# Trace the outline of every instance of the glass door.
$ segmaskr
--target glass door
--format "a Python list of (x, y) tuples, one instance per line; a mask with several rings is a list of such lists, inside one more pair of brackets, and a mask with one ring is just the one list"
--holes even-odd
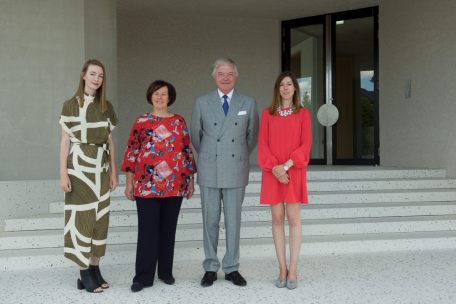
[[(290, 70), (297, 78), (300, 88), (302, 104), (310, 111), (312, 118), (316, 117), (319, 107), (325, 103), (325, 61), (324, 50), (325, 46), (324, 23), (324, 18), (320, 17), (302, 19), (282, 23), (288, 29), (283, 31), (287, 36), (287, 43), (284, 44), (285, 54), (283, 57), (283, 65), (287, 67), (283, 70)], [(312, 119), (312, 139), (311, 164), (326, 164), (326, 140), (325, 129), (316, 119)]]
[(333, 89), (334, 103), (339, 111), (339, 121), (334, 125), (333, 134), (334, 149), (333, 154), (335, 164), (379, 164), (378, 145), (378, 76), (377, 17), (376, 10), (365, 10), (337, 13), (332, 16), (333, 40)]
[[(290, 70), (298, 79), (301, 91), (301, 100), (304, 106), (308, 108), (312, 117), (312, 141), (311, 164), (379, 164), (378, 105), (378, 45), (377, 24), (378, 8), (370, 8), (306, 18), (282, 21), (282, 70)], [(332, 127), (324, 127), (317, 121), (317, 112), (323, 104), (334, 104), (339, 112), (338, 120)]]

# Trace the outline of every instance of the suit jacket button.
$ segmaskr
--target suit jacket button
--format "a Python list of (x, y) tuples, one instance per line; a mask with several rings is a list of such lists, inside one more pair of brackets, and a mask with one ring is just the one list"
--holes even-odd
[(215, 127), (217, 124), (218, 123), (214, 123)]
[(234, 139), (232, 139), (232, 142), (234, 142)]
[(237, 122), (234, 124), (237, 125)]
[(234, 153), (233, 155), (232, 153), (232, 157), (235, 157)]
[(217, 142), (220, 142), (220, 139), (217, 139)]

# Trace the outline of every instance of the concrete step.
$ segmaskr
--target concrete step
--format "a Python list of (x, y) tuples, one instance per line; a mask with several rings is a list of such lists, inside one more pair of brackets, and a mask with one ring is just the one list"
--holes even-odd
[(380, 167), (362, 166), (358, 167), (346, 166), (309, 166), (307, 176), (308, 180), (320, 180), (343, 179), (379, 179), (412, 178), (444, 178), (447, 172), (443, 169), (424, 169), (410, 168), (388, 167)]
[[(309, 200), (311, 205), (330, 204), (343, 204), (393, 202), (422, 202), (451, 201), (456, 202), (456, 189), (432, 189), (428, 190), (416, 190), (412, 191), (406, 190), (398, 190), (366, 191), (362, 192), (358, 191), (345, 191), (323, 192), (309, 192)], [(136, 210), (135, 202), (120, 198), (112, 198), (110, 211), (129, 211)], [(200, 208), (201, 204), (199, 195), (195, 195), (189, 200), (184, 199), (182, 206), (183, 209), (188, 208)], [(259, 194), (246, 194), (244, 201), (243, 206), (259, 206)], [(55, 202), (50, 204), (49, 213), (63, 213), (64, 202)]]
[[(303, 243), (301, 249), (301, 255), (331, 255), (338, 254), (395, 251), (452, 249), (456, 249), (456, 231), (437, 231), (432, 232), (392, 233), (357, 234), (330, 236), (303, 236)], [(43, 248), (41, 249), (9, 250), (0, 251), (0, 271), (24, 270), (59, 267), (74, 267), (74, 263), (63, 257), (63, 248)], [(254, 239), (240, 239), (241, 260), (249, 258), (275, 257), (273, 240), (269, 237)], [(125, 244), (121, 245), (108, 245), (106, 255), (102, 260), (103, 265), (114, 264), (129, 264), (134, 263), (135, 259), (136, 244)], [(187, 242), (176, 242), (174, 261), (202, 261), (204, 257), (204, 252), (201, 241), (191, 241)], [(220, 239), (218, 251), (221, 259), (225, 251), (225, 241)]]
[[(399, 250), (456, 249), (456, 179), (445, 178), (446, 170), (438, 170), (378, 167), (310, 166), (308, 171), (309, 205), (302, 207), (303, 241), (302, 254), (327, 254)], [(8, 270), (68, 266), (75, 266), (63, 257), (63, 202), (49, 203), (50, 214), (40, 215), (27, 218), (9, 219), (5, 220), (5, 232), (0, 232), (0, 269)], [(241, 257), (275, 257), (273, 242), (271, 238), (271, 215), (267, 205), (259, 205), (261, 171), (253, 169), (243, 205), (243, 222), (241, 232)], [(108, 255), (103, 260), (103, 264), (134, 263), (137, 232), (136, 204), (123, 198), (125, 180), (123, 174), (120, 178), (121, 186), (112, 193)], [(176, 238), (176, 260), (203, 260), (201, 203), (197, 186), (195, 197), (183, 202)], [(222, 215), (220, 234), (220, 255), (224, 252), (224, 228)]]
[[(308, 181), (317, 180), (328, 180), (351, 179), (386, 179), (409, 178), (443, 178), (447, 175), (445, 169), (423, 169), (411, 168), (389, 167), (356, 166), (309, 166), (308, 168), (307, 177)], [(257, 182), (261, 181), (261, 170), (257, 167), (252, 167), (249, 174), (249, 181), (253, 182)], [(119, 184), (125, 184), (125, 174), (121, 173), (119, 176)]]
[[(406, 216), (435, 215), (456, 214), (456, 202), (414, 202), (410, 203), (384, 203), (321, 205), (308, 205), (302, 207), (302, 219), (358, 218), (379, 217)], [(63, 214), (51, 214), (49, 215), (32, 217), (20, 219), (11, 219), (5, 220), (5, 231), (44, 230), (60, 229), (64, 226)], [(244, 207), (242, 213), (242, 222), (267, 221), (271, 220), (270, 210), (268, 206), (263, 205), (252, 207)], [(137, 216), (136, 211), (119, 211), (110, 213), (110, 227), (130, 227), (137, 226)], [(201, 209), (197, 208), (193, 209), (187, 208), (182, 210), (179, 216), (179, 224), (195, 224), (202, 223)]]
[[(307, 185), (310, 192), (337, 191), (362, 191), (385, 190), (407, 190), (430, 189), (447, 189), (456, 188), (456, 179), (436, 178), (416, 178), (412, 179), (386, 179), (364, 180), (330, 180), (308, 181)], [(261, 189), (261, 182), (249, 182), (246, 188), (246, 193), (260, 193)], [(124, 197), (125, 185), (121, 184), (111, 193), (111, 197)], [(200, 194), (200, 190), (198, 185), (195, 186), (195, 194)]]
[[(308, 236), (334, 235), (407, 232), (426, 231), (456, 231), (456, 215), (450, 215), (434, 216), (419, 216), (397, 217), (341, 219), (314, 219), (302, 221), (303, 229), (303, 235)], [(62, 229), (56, 230), (27, 231), (11, 232), (3, 232), (0, 238), (0, 250), (43, 248), (61, 247), (63, 243), (63, 238)], [(271, 221), (264, 222), (247, 222), (243, 223), (241, 231), (241, 238), (248, 239), (270, 237), (271, 233)], [(108, 240), (108, 244), (131, 244), (136, 242), (137, 234), (136, 227), (115, 227), (110, 229)], [(202, 241), (202, 224), (191, 224), (189, 225), (179, 225), (177, 230), (176, 237), (177, 241)], [(225, 239), (223, 223), (220, 230), (220, 239)]]

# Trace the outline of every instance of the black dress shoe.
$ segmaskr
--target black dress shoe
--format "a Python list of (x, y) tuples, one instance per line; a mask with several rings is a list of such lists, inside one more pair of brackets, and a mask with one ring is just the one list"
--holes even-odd
[(212, 286), (213, 284), (213, 282), (217, 280), (217, 273), (215, 272), (210, 271), (206, 271), (201, 281), (201, 286), (206, 287)]
[(133, 284), (131, 286), (131, 291), (133, 292), (137, 292), (141, 291), (144, 287), (144, 285), (142, 283), (138, 282), (133, 282)]
[(225, 280), (231, 281), (234, 285), (241, 286), (246, 286), (247, 284), (247, 282), (246, 281), (238, 271), (234, 271), (228, 274), (225, 274)]
[(175, 278), (172, 276), (168, 277), (159, 277), (159, 279), (163, 282), (168, 285), (174, 285), (175, 283)]

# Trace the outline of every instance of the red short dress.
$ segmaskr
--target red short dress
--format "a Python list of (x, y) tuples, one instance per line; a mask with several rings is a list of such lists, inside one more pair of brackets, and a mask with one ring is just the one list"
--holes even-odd
[[(262, 171), (262, 178), (260, 198), (260, 204), (295, 203), (300, 203), (307, 204), (308, 200), (306, 176), (307, 166), (309, 161), (312, 138), (310, 114), (307, 109), (301, 108), (299, 112), (288, 116), (272, 115), (269, 113), (269, 109), (265, 109), (262, 114), (258, 142), (258, 163)], [(289, 184), (282, 184), (275, 178), (271, 169), (277, 165), (285, 163), (289, 159), (293, 159), (293, 166), (288, 170), (289, 180)]]

